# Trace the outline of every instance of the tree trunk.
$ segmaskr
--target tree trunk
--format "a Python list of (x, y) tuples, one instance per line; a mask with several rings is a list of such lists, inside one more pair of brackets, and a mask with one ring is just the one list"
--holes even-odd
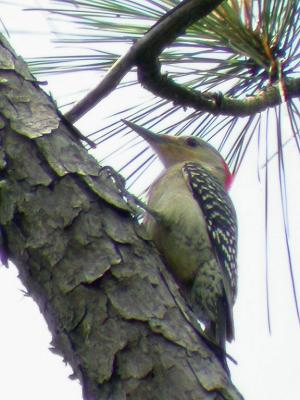
[(53, 345), (71, 366), (82, 385), (84, 398), (91, 400), (106, 399), (119, 400), (127, 398), (141, 400), (242, 399), (213, 353), (209, 348), (189, 320), (185, 304), (172, 278), (165, 269), (158, 253), (152, 244), (139, 236), (140, 229), (132, 218), (129, 207), (106, 170), (102, 170), (95, 159), (89, 155), (70, 126), (64, 122), (51, 99), (39, 88), (22, 60), (16, 57), (5, 40), (1, 37), (0, 60), (1, 69), (0, 102), (1, 151), (0, 158), (0, 215), (2, 250), (1, 255), (3, 263), (8, 258), (16, 264), (25, 287), (38, 304), (53, 335)]

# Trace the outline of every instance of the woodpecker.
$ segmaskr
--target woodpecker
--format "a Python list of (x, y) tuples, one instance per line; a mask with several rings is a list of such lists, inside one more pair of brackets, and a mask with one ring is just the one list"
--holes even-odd
[(164, 170), (149, 188), (147, 211), (144, 221), (151, 238), (162, 255), (166, 264), (186, 294), (189, 303), (197, 318), (204, 323), (207, 335), (225, 352), (225, 342), (234, 339), (233, 307), (237, 291), (237, 223), (235, 209), (227, 192), (232, 182), (233, 178), (226, 163), (220, 154), (209, 144), (199, 138), (191, 136), (175, 136), (156, 134), (129, 121), (123, 122), (146, 141), (155, 152), (164, 166)]

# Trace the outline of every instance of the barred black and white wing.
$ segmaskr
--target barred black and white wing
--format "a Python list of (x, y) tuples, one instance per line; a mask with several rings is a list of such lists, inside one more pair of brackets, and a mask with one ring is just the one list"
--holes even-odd
[(235, 300), (237, 289), (237, 224), (236, 213), (232, 202), (228, 194), (219, 180), (200, 165), (197, 163), (189, 162), (183, 165), (183, 172), (186, 177), (195, 199), (197, 201), (206, 221), (208, 234), (214, 251), (225, 274), (228, 276), (228, 280), (231, 288), (233, 301)]

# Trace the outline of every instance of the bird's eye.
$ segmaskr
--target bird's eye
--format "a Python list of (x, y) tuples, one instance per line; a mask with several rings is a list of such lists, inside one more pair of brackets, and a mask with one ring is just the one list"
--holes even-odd
[(196, 139), (192, 137), (188, 137), (186, 140), (186, 144), (191, 147), (196, 147), (200, 144), (199, 143)]

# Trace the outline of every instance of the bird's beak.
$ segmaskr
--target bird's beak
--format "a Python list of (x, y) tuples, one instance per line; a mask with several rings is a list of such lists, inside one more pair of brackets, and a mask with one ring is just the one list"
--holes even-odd
[(154, 133), (147, 129), (132, 122), (123, 119), (122, 122), (129, 127), (134, 131), (152, 146), (155, 148), (156, 146), (154, 145), (160, 145), (166, 143), (166, 144), (171, 142), (172, 140), (173, 142), (173, 137), (167, 135), (163, 135)]

